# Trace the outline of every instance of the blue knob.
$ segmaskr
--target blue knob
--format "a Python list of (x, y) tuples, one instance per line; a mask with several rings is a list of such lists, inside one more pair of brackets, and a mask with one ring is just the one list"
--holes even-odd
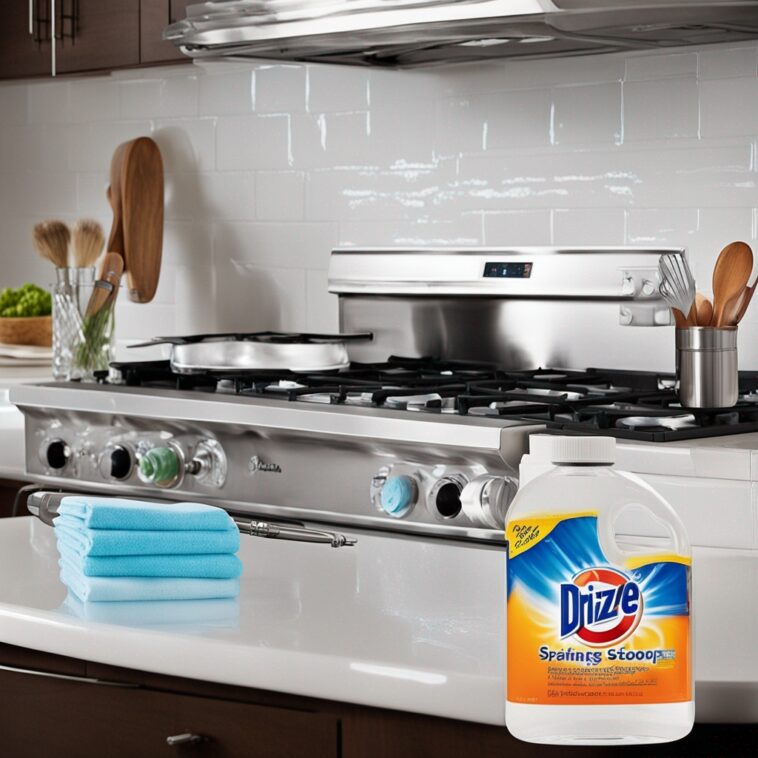
[(409, 476), (396, 476), (388, 478), (382, 487), (380, 501), (382, 509), (388, 514), (392, 516), (399, 516), (414, 503), (416, 496), (416, 487), (415, 480)]

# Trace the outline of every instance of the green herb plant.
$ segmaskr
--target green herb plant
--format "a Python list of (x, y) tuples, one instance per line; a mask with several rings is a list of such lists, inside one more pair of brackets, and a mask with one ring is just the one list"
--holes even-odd
[(18, 289), (6, 288), (0, 291), (0, 317), (11, 318), (31, 317), (50, 316), (52, 311), (52, 299), (50, 293), (34, 284), (27, 283)]

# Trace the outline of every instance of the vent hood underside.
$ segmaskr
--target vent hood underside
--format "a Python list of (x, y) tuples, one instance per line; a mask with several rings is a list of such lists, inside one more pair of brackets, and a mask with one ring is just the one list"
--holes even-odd
[(637, 3), (624, 0), (430, 0), (216, 0), (189, 6), (186, 20), (170, 25), (163, 34), (191, 57), (263, 58), (398, 67), (478, 61), (485, 59), (555, 57), (728, 42), (758, 38), (758, 1), (738, 2), (719, 0), (704, 2), (677, 0)]

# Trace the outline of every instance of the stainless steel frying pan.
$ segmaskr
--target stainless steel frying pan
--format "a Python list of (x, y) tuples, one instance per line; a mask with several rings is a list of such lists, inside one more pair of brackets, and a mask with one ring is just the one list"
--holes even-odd
[(147, 342), (129, 346), (134, 348), (166, 344), (171, 345), (170, 365), (173, 371), (180, 374), (195, 374), (209, 371), (235, 373), (266, 370), (287, 370), (302, 373), (337, 370), (349, 366), (349, 360), (346, 342), (372, 339), (372, 332), (334, 335), (269, 332), (253, 333), (228, 333), (155, 338)]

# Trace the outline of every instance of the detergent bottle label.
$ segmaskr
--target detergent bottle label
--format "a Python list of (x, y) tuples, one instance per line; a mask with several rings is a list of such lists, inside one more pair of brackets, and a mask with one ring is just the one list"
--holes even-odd
[(690, 558), (671, 554), (637, 556), (618, 566), (609, 562), (599, 545), (596, 513), (521, 518), (508, 524), (507, 605), (507, 699), (513, 703), (558, 705), (645, 704), (691, 701), (690, 592)]

